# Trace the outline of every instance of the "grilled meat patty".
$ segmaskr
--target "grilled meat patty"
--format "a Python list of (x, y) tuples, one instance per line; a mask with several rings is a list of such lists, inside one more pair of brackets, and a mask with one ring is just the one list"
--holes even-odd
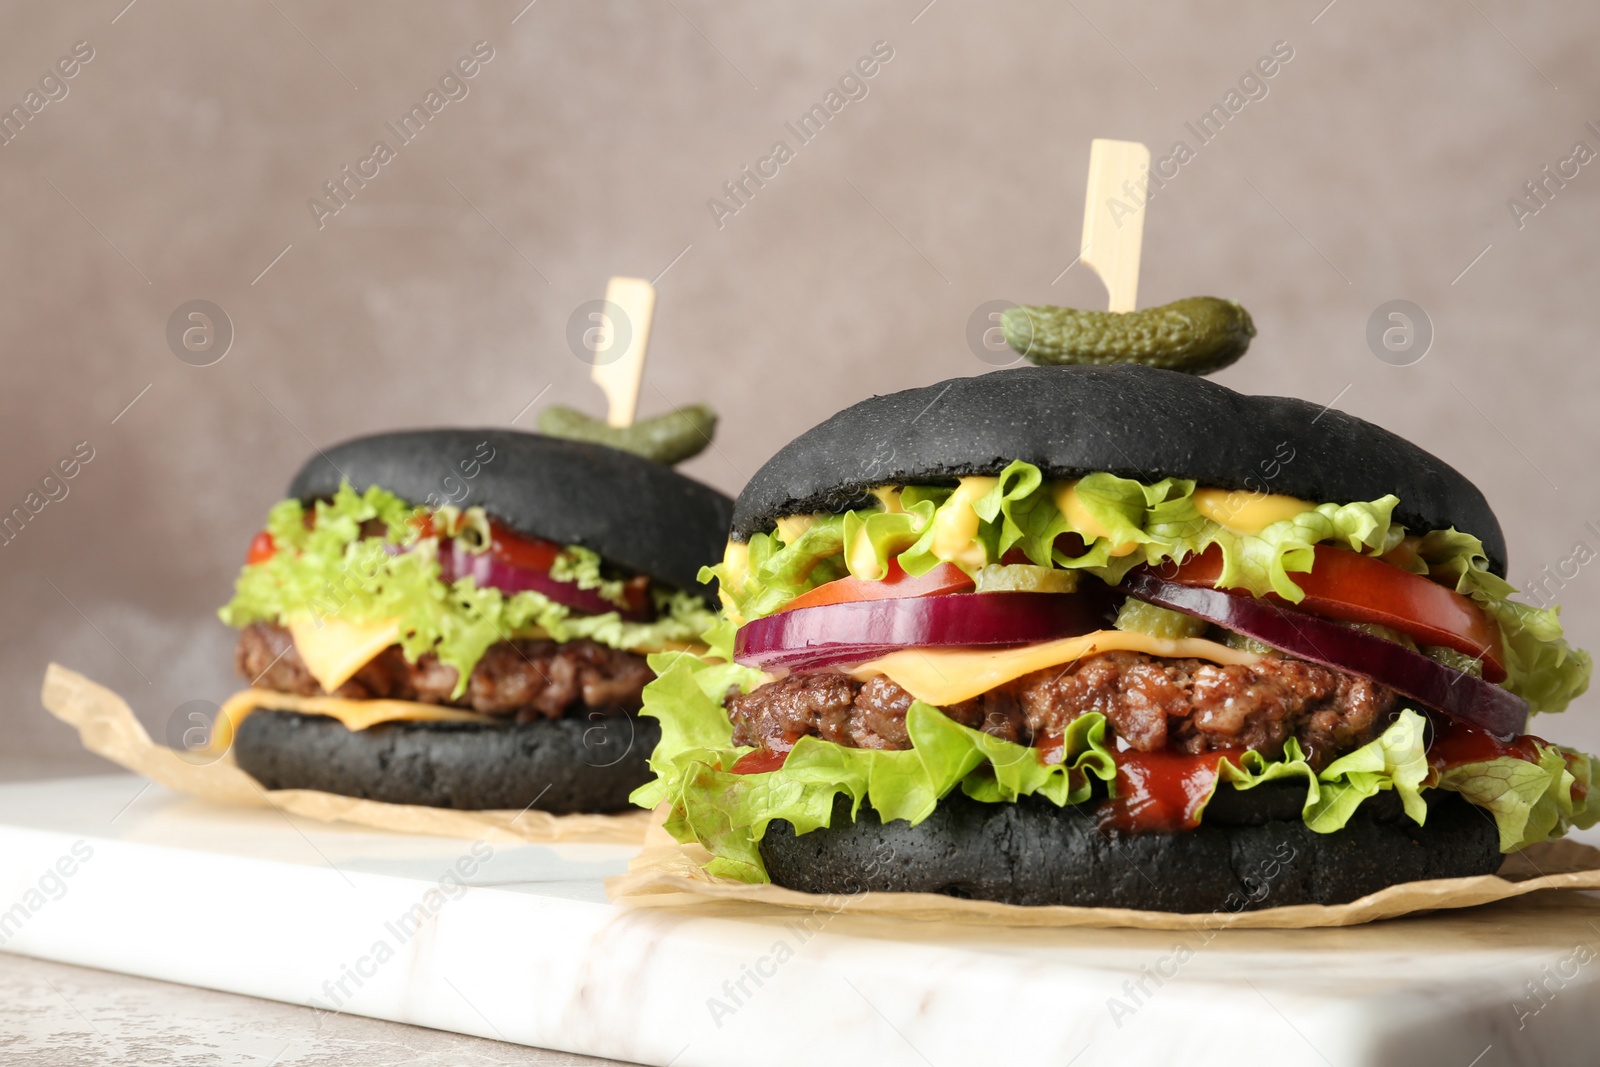
[(352, 699), (393, 699), (454, 706), (523, 722), (594, 712), (633, 713), (641, 706), (643, 686), (654, 678), (643, 656), (586, 640), (563, 642), (520, 639), (493, 644), (475, 666), (462, 697), (451, 699), (459, 673), (429, 653), (410, 664), (397, 644), (383, 651), (334, 692), (328, 695), (305, 667), (286, 628), (258, 621), (242, 630), (235, 654), (236, 671), (255, 686), (303, 696), (332, 695)]
[[(955, 721), (1010, 741), (1032, 745), (1036, 738), (1063, 733), (1068, 723), (1084, 713), (1097, 710), (1106, 716), (1110, 733), (1127, 747), (1142, 751), (1176, 750), (1196, 754), (1220, 748), (1251, 748), (1276, 758), (1288, 737), (1295, 736), (1317, 769), (1378, 736), (1396, 711), (1397, 693), (1369, 680), (1301, 660), (1271, 655), (1250, 666), (1225, 666), (1198, 659), (1171, 659), (1117, 650), (1085, 657), (1067, 666), (1034, 673), (941, 711)], [(726, 702), (736, 743), (785, 752), (802, 736), (814, 736), (852, 748), (909, 749), (905, 718), (913, 696), (886, 678), (876, 676), (863, 683), (840, 673), (822, 672), (795, 673), (744, 694), (731, 690)]]

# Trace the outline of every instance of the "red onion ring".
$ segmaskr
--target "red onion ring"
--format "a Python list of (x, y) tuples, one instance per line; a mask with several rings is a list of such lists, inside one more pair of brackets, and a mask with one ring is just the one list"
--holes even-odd
[(735, 661), (759, 669), (814, 669), (844, 663), (860, 663), (907, 647), (1000, 647), (1025, 645), (1092, 632), (1107, 626), (1106, 597), (1085, 592), (1069, 593), (996, 592), (955, 594), (841, 603), (794, 609), (752, 621), (739, 629), (735, 637)]
[[(581, 589), (574, 583), (558, 581), (545, 572), (519, 567), (495, 558), (490, 552), (472, 553), (458, 539), (442, 538), (439, 542), (440, 577), (447, 585), (470, 575), (478, 588), (494, 588), (508, 595), (526, 591), (536, 592), (575, 611), (593, 615), (616, 613), (623, 621), (648, 622), (654, 618), (652, 613), (626, 610), (601, 596), (598, 591)], [(411, 551), (406, 547), (385, 543), (384, 550), (392, 556)]]
[(1505, 740), (1524, 732), (1529, 712), (1528, 703), (1508, 690), (1445, 665), (1395, 643), (1311, 615), (1284, 608), (1248, 594), (1175, 583), (1137, 569), (1126, 575), (1118, 588), (1139, 600), (1188, 614), (1258, 640), (1291, 655), (1378, 682), (1451, 717), (1476, 725)]

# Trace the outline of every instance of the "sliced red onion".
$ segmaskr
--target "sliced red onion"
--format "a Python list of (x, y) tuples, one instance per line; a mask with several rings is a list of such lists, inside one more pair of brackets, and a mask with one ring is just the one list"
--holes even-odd
[[(479, 588), (495, 588), (508, 595), (526, 591), (537, 592), (576, 611), (596, 615), (616, 612), (624, 621), (647, 622), (653, 617), (649, 613), (626, 610), (601, 596), (598, 591), (581, 589), (574, 583), (558, 581), (544, 572), (516, 566), (497, 559), (490, 552), (470, 553), (457, 539), (441, 539), (439, 553), (441, 580), (448, 584), (464, 577), (472, 577)], [(403, 547), (386, 544), (385, 551), (397, 555), (409, 550)]]
[(795, 609), (755, 620), (740, 628), (735, 637), (735, 661), (759, 669), (814, 669), (844, 663), (863, 662), (905, 648), (956, 646), (990, 648), (1031, 644), (1093, 632), (1107, 625), (1106, 598), (1088, 593), (995, 592), (958, 594), (843, 603)]
[(1136, 569), (1125, 576), (1118, 588), (1137, 599), (1194, 616), (1258, 640), (1291, 655), (1378, 682), (1447, 715), (1478, 726), (1505, 740), (1525, 731), (1529, 710), (1527, 702), (1504, 688), (1452, 668), (1395, 643), (1314, 616), (1287, 609), (1243, 593), (1177, 584)]

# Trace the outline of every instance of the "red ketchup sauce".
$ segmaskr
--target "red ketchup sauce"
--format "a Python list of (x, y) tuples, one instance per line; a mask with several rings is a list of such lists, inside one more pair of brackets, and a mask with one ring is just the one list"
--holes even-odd
[[(1550, 743), (1534, 735), (1522, 735), (1505, 742), (1475, 726), (1454, 720), (1443, 722), (1434, 720), (1434, 737), (1427, 752), (1430, 767), (1437, 773), (1453, 767), (1505, 757), (1538, 763), (1540, 746), (1549, 747)], [(1587, 789), (1581, 781), (1575, 781), (1571, 789), (1573, 800), (1581, 802), (1587, 797)], [(1573, 758), (1568, 756), (1570, 770)]]
[(1166, 751), (1150, 752), (1128, 751), (1116, 753), (1115, 797), (1101, 804), (1097, 811), (1097, 822), (1101, 829), (1132, 833), (1145, 832), (1174, 832), (1193, 829), (1200, 824), (1200, 809), (1216, 787), (1219, 763), (1226, 758), (1237, 763), (1245, 749), (1219, 749), (1196, 755)]
[(1550, 744), (1532, 735), (1523, 735), (1508, 741), (1502, 741), (1478, 727), (1461, 721), (1433, 719), (1433, 739), (1427, 750), (1429, 764), (1436, 772), (1467, 764), (1483, 762), (1502, 757), (1510, 757), (1536, 763), (1539, 759), (1537, 746)]
[(763, 773), (778, 770), (784, 765), (789, 751), (775, 752), (758, 748), (739, 758), (729, 770), (736, 774), (748, 774)]
[[(1216, 788), (1219, 762), (1225, 758), (1237, 764), (1246, 750), (1226, 748), (1195, 755), (1167, 751), (1149, 752), (1127, 751), (1116, 753), (1115, 798), (1102, 802), (1096, 816), (1101, 829), (1125, 832), (1172, 832), (1194, 829), (1200, 823), (1200, 807)], [(1538, 762), (1538, 747), (1549, 743), (1529, 734), (1505, 742), (1473, 725), (1453, 720), (1434, 720), (1433, 739), (1427, 752), (1430, 765), (1437, 773), (1458, 766), (1506, 757)], [(729, 770), (737, 774), (763, 773), (781, 769), (789, 753), (757, 749), (739, 758)], [(1044, 765), (1060, 764), (1064, 757), (1064, 737), (1059, 734), (1040, 734), (1034, 751)], [(1574, 785), (1574, 798), (1582, 800), (1581, 786)]]

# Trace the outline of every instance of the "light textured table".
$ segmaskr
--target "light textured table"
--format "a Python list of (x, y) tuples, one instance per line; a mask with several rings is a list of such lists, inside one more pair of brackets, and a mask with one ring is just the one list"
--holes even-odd
[[(1600, 984), (1600, 897), (1572, 892), (1339, 930), (1250, 931), (983, 928), (718, 903), (686, 911), (624, 909), (606, 901), (601, 879), (624, 869), (632, 849), (605, 845), (534, 846), (395, 834), (201, 802), (124, 775), (0, 786), (0, 935), (15, 953), (245, 995), (215, 995), (84, 971), (13, 971), (33, 992), (0, 1000), (0, 1012), (47, 1003), (43, 1032), (24, 1038), (61, 1062), (320, 1064), (374, 1062), (584, 1062), (392, 1025), (396, 1022), (663, 1067), (808, 1067), (816, 1062), (932, 1067), (988, 1061), (1002, 1032), (1027, 1062), (1128, 1067), (1237, 1065), (1242, 1034), (1280, 1067), (1592, 1063)], [(0, 1046), (0, 1063), (24, 1062), (17, 1049)]]
[(17, 1067), (78, 1067), (87, 1063), (107, 1067), (194, 1067), (216, 1064), (258, 1064), (262, 1067), (387, 1067), (490, 1067), (500, 1065), (574, 1067), (615, 1062), (529, 1048), (351, 1015), (319, 1016), (307, 1008), (0, 953), (0, 1062)]

